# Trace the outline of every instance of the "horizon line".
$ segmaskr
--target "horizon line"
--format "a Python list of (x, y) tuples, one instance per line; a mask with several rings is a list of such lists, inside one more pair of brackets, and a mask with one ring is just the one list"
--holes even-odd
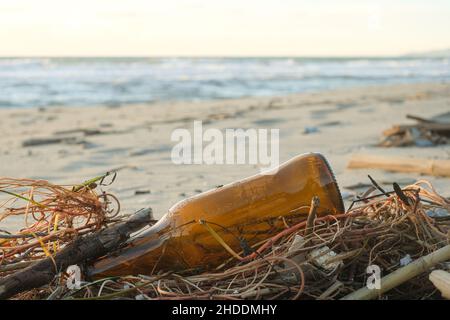
[(408, 53), (410, 54), (386, 55), (0, 55), (0, 59), (17, 58), (42, 59), (63, 58), (69, 59), (76, 58), (93, 58), (91, 59), (100, 58), (156, 58), (154, 59), (163, 58), (189, 58), (196, 59), (209, 58), (213, 59), (222, 58), (233, 58), (237, 59), (242, 58), (293, 58), (312, 59), (310, 58), (318, 59), (333, 58), (337, 59), (344, 58), (392, 58), (415, 57), (424, 55), (420, 53), (414, 54)]
[[(450, 52), (450, 47), (446, 46), (445, 48), (436, 48), (427, 50), (417, 51), (414, 50), (401, 53), (381, 54), (339, 54), (335, 55), (315, 54), (310, 55), (292, 54), (268, 54), (252, 55), (230, 54), (180, 54), (181, 55), (173, 54), (160, 54), (156, 55), (152, 54), (145, 55), (141, 54), (119, 55), (115, 54), (90, 54), (72, 55), (68, 54), (56, 55), (51, 54), (47, 55), (43, 54), (29, 55), (22, 54), (10, 55), (12, 54), (5, 55), (0, 53), (0, 59), (5, 58), (387, 58), (410, 57), (427, 57), (448, 57)], [(443, 56), (435, 55), (435, 54), (445, 53)]]

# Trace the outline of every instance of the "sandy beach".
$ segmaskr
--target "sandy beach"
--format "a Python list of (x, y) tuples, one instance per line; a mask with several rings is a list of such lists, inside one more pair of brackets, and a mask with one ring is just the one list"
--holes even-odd
[[(425, 84), (389, 85), (300, 94), (266, 98), (251, 98), (194, 102), (170, 102), (114, 107), (62, 107), (7, 109), (0, 110), (0, 176), (43, 179), (60, 184), (75, 184), (110, 170), (118, 170), (118, 175), (114, 184), (104, 189), (118, 196), (124, 213), (129, 213), (143, 207), (153, 207), (156, 219), (160, 217), (177, 201), (201, 192), (259, 172), (255, 165), (176, 165), (171, 162), (171, 150), (175, 143), (171, 141), (171, 132), (177, 128), (193, 129), (193, 120), (202, 120), (204, 128), (217, 128), (221, 130), (228, 128), (280, 128), (280, 163), (298, 154), (314, 151), (324, 154), (332, 166), (344, 197), (350, 199), (354, 193), (362, 190), (351, 187), (359, 183), (368, 183), (367, 173), (389, 188), (393, 181), (405, 186), (419, 179), (429, 179), (441, 194), (450, 196), (450, 180), (446, 178), (387, 172), (382, 170), (351, 170), (346, 168), (350, 156), (355, 153), (394, 155), (446, 159), (450, 159), (450, 146), (428, 147), (381, 148), (376, 146), (384, 130), (395, 124), (411, 122), (404, 116), (411, 114), (427, 118), (450, 111), (450, 84)], [(28, 140), (38, 138), (61, 138), (61, 143), (50, 143), (37, 146), (26, 146)], [(306, 127), (314, 127), (311, 133), (305, 134)]]

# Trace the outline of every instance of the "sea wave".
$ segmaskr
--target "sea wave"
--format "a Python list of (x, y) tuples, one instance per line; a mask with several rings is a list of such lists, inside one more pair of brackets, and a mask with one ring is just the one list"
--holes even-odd
[(24, 107), (60, 105), (64, 106), (117, 105), (131, 103), (143, 103), (161, 100), (193, 100), (235, 98), (247, 96), (261, 96), (294, 93), (363, 85), (439, 81), (450, 81), (449, 58), (248, 58), (125, 58), (0, 58), (0, 107)]

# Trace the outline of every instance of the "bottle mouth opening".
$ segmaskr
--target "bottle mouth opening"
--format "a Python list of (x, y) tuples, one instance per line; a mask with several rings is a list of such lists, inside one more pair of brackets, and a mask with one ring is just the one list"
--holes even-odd
[(320, 157), (323, 161), (329, 172), (333, 182), (334, 182), (338, 198), (337, 208), (339, 212), (344, 213), (345, 213), (345, 207), (341, 193), (339, 186), (339, 185), (336, 179), (333, 171), (327, 159), (321, 153), (315, 152), (314, 153), (314, 154)]

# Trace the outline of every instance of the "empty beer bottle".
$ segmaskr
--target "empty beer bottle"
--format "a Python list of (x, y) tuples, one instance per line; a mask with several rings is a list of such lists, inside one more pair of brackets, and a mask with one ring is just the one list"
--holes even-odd
[(145, 274), (149, 275), (161, 270), (183, 270), (190, 269), (207, 270), (220, 265), (233, 256), (233, 252), (244, 256), (253, 250), (254, 246), (282, 231), (286, 226), (306, 219), (313, 196), (319, 197), (320, 204), (316, 211), (318, 216), (344, 213), (344, 207), (338, 187), (330, 167), (323, 156), (315, 152), (297, 156), (283, 164), (272, 174), (259, 174), (203, 193), (184, 200), (176, 204), (154, 225), (145, 232), (135, 237), (122, 249), (93, 263), (88, 269), (88, 274), (94, 278), (110, 276), (137, 274)]

